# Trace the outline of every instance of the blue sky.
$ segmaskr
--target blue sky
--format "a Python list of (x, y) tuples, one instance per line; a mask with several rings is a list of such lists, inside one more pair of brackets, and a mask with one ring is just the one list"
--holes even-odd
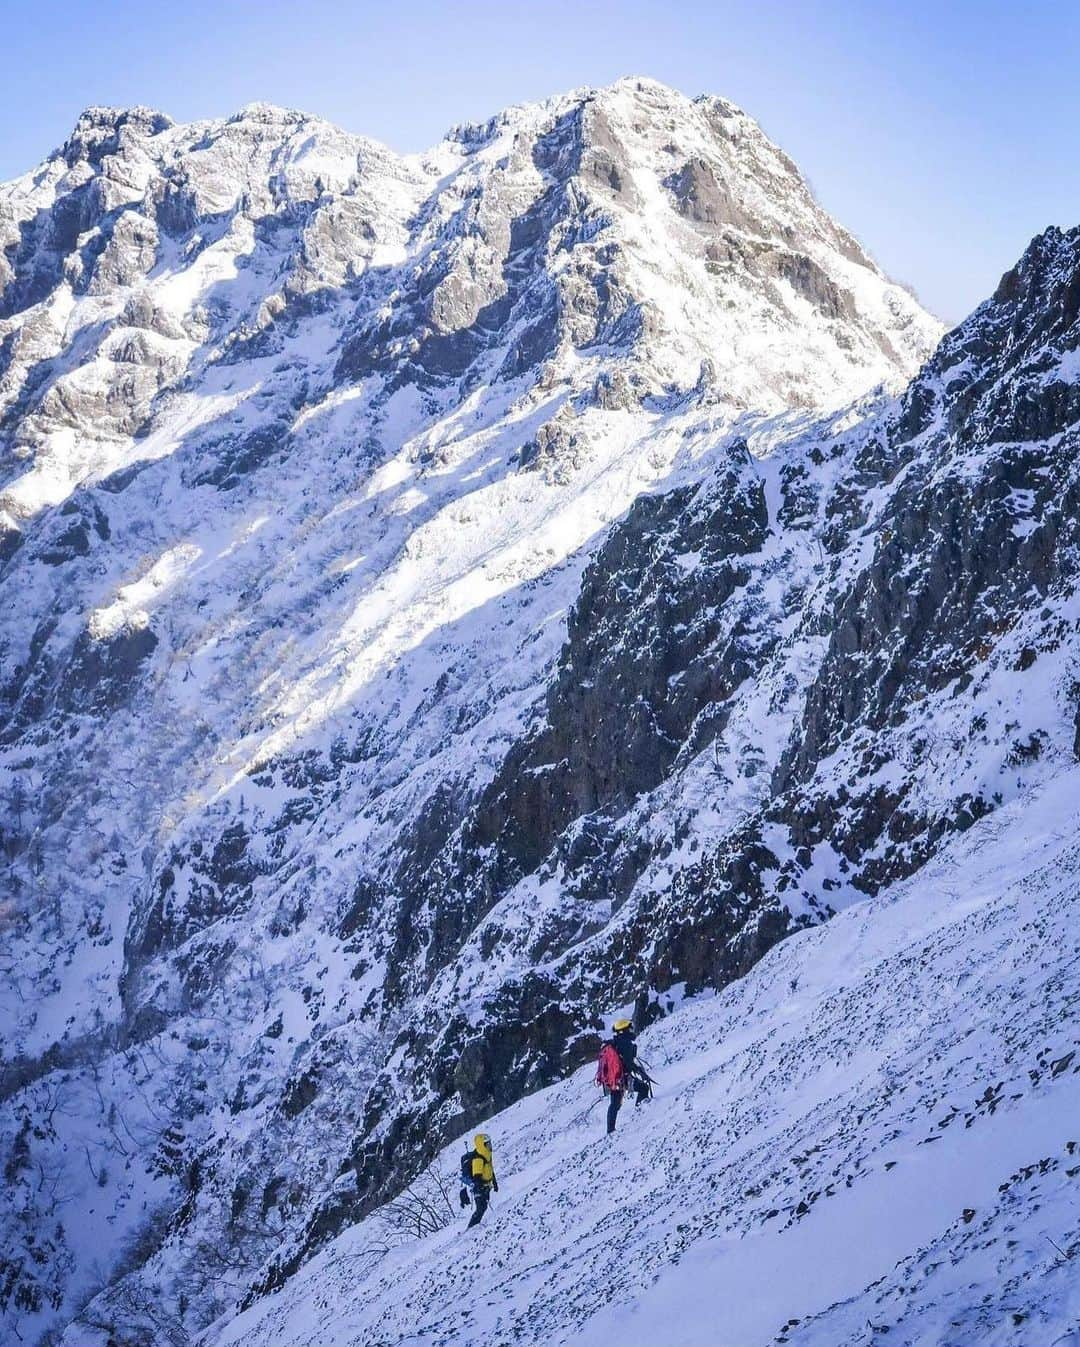
[(1, 1), (0, 179), (25, 171), (63, 140), (84, 105), (149, 103), (180, 119), (225, 115), (256, 99), (302, 107), (403, 150), (423, 149), (457, 121), (484, 118), (505, 105), (628, 74), (648, 74), (690, 93), (721, 93), (749, 111), (799, 164), (825, 206), (859, 237), (893, 276), (910, 284), (939, 316), (956, 321), (987, 295), (1033, 234), (1050, 224), (1080, 224), (1080, 4), (1051, 2), (809, 3), (621, 3), (551, 0), (544, 4), (331, 3), (315, 0), (167, 4)]

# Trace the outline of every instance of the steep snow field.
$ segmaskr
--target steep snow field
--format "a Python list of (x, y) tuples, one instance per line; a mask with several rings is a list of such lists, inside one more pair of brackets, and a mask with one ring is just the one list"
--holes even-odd
[[(624, 1109), (616, 1136), (607, 1139), (589, 1068), (489, 1119), (501, 1187), (485, 1225), (467, 1234), (463, 1218), (439, 1233), (387, 1248), (386, 1218), (378, 1212), (337, 1239), (279, 1292), (204, 1334), (204, 1347), (490, 1347), (510, 1343), (604, 1347), (755, 1347), (776, 1343), (831, 1347), (886, 1341), (893, 1347), (1059, 1347), (1080, 1342), (1080, 1292), (1070, 1258), (1080, 1254), (1080, 923), (1080, 770), (1074, 768), (971, 828), (914, 877), (779, 945), (744, 978), (715, 997), (688, 1002), (640, 1036), (641, 1053), (661, 1082), (651, 1106)], [(448, 1147), (433, 1167), (453, 1182), (459, 1147)]]

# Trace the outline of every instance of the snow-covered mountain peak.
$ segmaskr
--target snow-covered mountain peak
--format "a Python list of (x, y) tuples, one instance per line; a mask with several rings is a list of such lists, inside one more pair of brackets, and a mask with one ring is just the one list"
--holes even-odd
[(257, 122), (271, 126), (292, 126), (309, 123), (316, 123), (329, 126), (330, 124), (320, 117), (302, 110), (272, 103), (264, 100), (254, 100), (241, 107), (237, 112), (227, 119), (229, 123), (237, 123), (246, 121)]
[[(138, 1308), (154, 1284), (188, 1337), (238, 1297), (281, 1285), (327, 1238), (389, 1197), (450, 1137), (575, 1067), (594, 1050), (600, 1008), (633, 1004), (649, 1020), (689, 993), (738, 978), (777, 940), (917, 871), (943, 840), (1053, 775), (1073, 753), (1076, 539), (1076, 310), (1069, 235), (1048, 235), (993, 299), (946, 341), (898, 401), (880, 393), (923, 363), (938, 327), (817, 205), (791, 162), (735, 107), (632, 79), (511, 109), (418, 155), (400, 155), (306, 114), (257, 106), (230, 118), (174, 126), (130, 111), (89, 113), (76, 152), (0, 188), (0, 562), (7, 603), (0, 629), (0, 866), (11, 897), (0, 918), (13, 952), (1, 992), (12, 1258), (1, 1274), (35, 1329), (78, 1313), (100, 1253), (109, 1284), (74, 1330)], [(44, 1256), (36, 1240), (57, 1209), (42, 1174), (58, 1174), (66, 1210)]]
[(133, 139), (147, 139), (173, 127), (175, 123), (168, 115), (156, 109), (140, 105), (123, 107), (90, 106), (80, 115), (71, 134), (52, 157), (62, 159), (70, 169), (83, 160), (98, 167), (105, 156), (115, 154)]
[(60, 158), (0, 191), (0, 435), (10, 451), (1, 506), (13, 522), (64, 498), (74, 484), (124, 469), (134, 434), (155, 454), (170, 451), (172, 417), (182, 403), (188, 440), (217, 402), (196, 392), (250, 352), (278, 359), (259, 385), (283, 422), (301, 381), (307, 407), (359, 385), (364, 407), (383, 407), (406, 386), (424, 390), (428, 419), (479, 385), (509, 386), (534, 409), (558, 389), (579, 402), (603, 379), (609, 408), (705, 386), (726, 415), (836, 406), (878, 383), (902, 383), (928, 354), (939, 328), (902, 289), (889, 283), (813, 200), (795, 169), (747, 117), (715, 99), (692, 100), (651, 81), (632, 79), (507, 111), (482, 133), (460, 132), (427, 155), (404, 157), (303, 113), (255, 103), (232, 118), (178, 126), (148, 109), (88, 110)]
[[(433, 301), (420, 310), (406, 289), (398, 293), (414, 343), (410, 378), (510, 379), (540, 367), (545, 380), (583, 388), (601, 360), (624, 357), (641, 394), (694, 386), (705, 363), (719, 396), (731, 412), (836, 405), (876, 383), (902, 383), (927, 355), (940, 330), (907, 293), (885, 280), (854, 241), (816, 205), (796, 169), (749, 118), (721, 99), (690, 99), (653, 81), (629, 79), (510, 109), (481, 126), (459, 127), (422, 163), (439, 167), (445, 175), (424, 212), (413, 255)], [(433, 320), (437, 341), (424, 343), (424, 320)], [(352, 347), (352, 370), (364, 368), (364, 358)]]

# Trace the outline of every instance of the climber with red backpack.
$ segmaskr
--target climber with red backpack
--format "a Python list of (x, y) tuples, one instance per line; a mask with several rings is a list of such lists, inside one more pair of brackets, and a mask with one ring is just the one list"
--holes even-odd
[(609, 1098), (607, 1114), (607, 1131), (610, 1135), (615, 1129), (617, 1116), (628, 1088), (634, 1088), (636, 1107), (651, 1098), (651, 1077), (637, 1061), (637, 1049), (631, 1020), (623, 1018), (613, 1022), (613, 1037), (602, 1044), (598, 1060), (596, 1083), (603, 1087)]

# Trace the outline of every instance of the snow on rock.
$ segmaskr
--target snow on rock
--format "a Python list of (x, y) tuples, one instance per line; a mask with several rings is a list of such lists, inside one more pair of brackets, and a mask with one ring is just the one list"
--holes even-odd
[[(915, 877), (785, 942), (717, 997), (684, 1005), (640, 1036), (639, 1050), (660, 1083), (649, 1106), (623, 1108), (615, 1136), (606, 1137), (589, 1066), (483, 1122), (493, 1139), (500, 1189), (480, 1230), (465, 1232), (463, 1217), (446, 1207), (447, 1228), (419, 1239), (378, 1211), (333, 1242), (280, 1292), (206, 1331), (204, 1347), (274, 1347), (278, 1344), (400, 1347), (422, 1341), (482, 1347), (512, 1342), (738, 1347), (854, 1347), (875, 1330), (900, 1346), (1066, 1342), (1077, 1308), (1069, 1260), (1080, 1248), (1076, 1187), (1080, 1180), (1080, 1042), (1076, 1030), (1080, 976), (1080, 818), (1075, 767), (957, 838)], [(433, 1163), (453, 1191), (458, 1147), (450, 1146)]]
[(89, 109), (63, 148), (0, 193), (0, 805), (4, 961), (0, 1133), (8, 1181), (0, 1286), (4, 1333), (185, 1341), (241, 1301), (277, 1291), (331, 1240), (393, 1198), (448, 1142), (592, 1057), (605, 1006), (631, 1007), (647, 1023), (746, 974), (775, 943), (915, 874), (951, 839), (1058, 776), (1077, 754), (1077, 233), (1052, 230), (1035, 241), (992, 298), (935, 350), (940, 329), (815, 203), (791, 162), (730, 103), (627, 80), (508, 111), (408, 158), (300, 113), (254, 104), (228, 120), (178, 126), (152, 109)]

